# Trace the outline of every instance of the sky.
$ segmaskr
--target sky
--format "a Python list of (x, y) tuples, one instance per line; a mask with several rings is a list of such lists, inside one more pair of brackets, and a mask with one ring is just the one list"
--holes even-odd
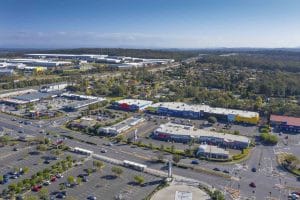
[(300, 0), (294, 0), (0, 0), (0, 48), (66, 48), (89, 47), (158, 48), (188, 48), (253, 47), (273, 48), (284, 47), (300, 47)]

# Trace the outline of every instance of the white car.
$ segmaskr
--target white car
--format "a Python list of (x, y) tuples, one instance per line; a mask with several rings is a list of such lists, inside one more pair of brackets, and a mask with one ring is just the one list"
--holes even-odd
[(296, 200), (299, 199), (299, 195), (295, 194), (296, 193), (292, 193), (288, 195), (288, 198), (292, 200)]
[(43, 185), (47, 186), (51, 184), (52, 183), (48, 180), (46, 181), (44, 181)]
[(56, 177), (59, 178), (63, 178), (63, 175), (61, 174), (57, 174)]
[(105, 149), (101, 149), (101, 153), (106, 153), (108, 151)]

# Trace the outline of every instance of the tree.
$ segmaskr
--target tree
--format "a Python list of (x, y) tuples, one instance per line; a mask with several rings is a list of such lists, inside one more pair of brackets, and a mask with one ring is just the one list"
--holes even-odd
[(232, 133), (235, 135), (240, 135), (240, 132), (237, 130), (236, 130)]
[(105, 164), (101, 161), (93, 161), (93, 166), (97, 167), (97, 169), (101, 171), (105, 166)]
[(111, 169), (111, 170), (116, 176), (120, 176), (123, 172), (123, 169), (119, 167), (113, 166)]
[(174, 153), (175, 151), (175, 146), (173, 144), (171, 147), (171, 153)]
[(29, 172), (29, 167), (25, 166), (23, 169), (23, 173), (26, 174)]
[(135, 183), (136, 182), (140, 185), (144, 183), (145, 179), (143, 176), (138, 175), (134, 176)]
[(67, 162), (68, 161), (72, 161), (72, 157), (69, 155), (67, 156), (66, 157)]
[(173, 155), (172, 159), (176, 164), (181, 160), (181, 156), (177, 154), (176, 154), (174, 155)]
[(127, 144), (131, 144), (132, 142), (132, 138), (127, 138)]
[(50, 139), (48, 138), (44, 138), (44, 144), (48, 145), (50, 143)]
[(37, 146), (37, 150), (42, 151), (46, 151), (48, 147), (46, 145), (42, 144), (41, 144)]
[(213, 116), (209, 116), (211, 117), (208, 117), (208, 122), (213, 124), (217, 122), (217, 118)]
[(76, 182), (79, 186), (82, 182), (82, 179), (83, 178), (79, 177), (76, 179)]
[(47, 110), (50, 110), (52, 107), (52, 105), (48, 104), (47, 106)]
[(260, 110), (261, 109), (263, 105), (263, 101), (261, 97), (259, 96), (257, 97), (256, 98), (256, 99), (254, 107), (255, 110)]
[(18, 186), (14, 183), (13, 183), (9, 185), (8, 184), (8, 189), (13, 192), (15, 192), (15, 191), (17, 187)]
[(38, 200), (38, 197), (33, 195), (28, 195), (30, 196), (27, 196), (23, 199), (26, 200)]
[(150, 142), (148, 145), (150, 149), (153, 149), (153, 144)]
[(160, 149), (162, 151), (164, 151), (164, 146), (165, 145), (161, 144)]
[(18, 194), (22, 191), (22, 188), (18, 186), (15, 188), (15, 193)]
[(8, 142), (12, 139), (8, 136), (1, 136), (0, 138), (0, 142), (6, 145), (7, 143), (8, 145)]
[(68, 176), (67, 180), (69, 184), (74, 184), (75, 183), (75, 179), (74, 176)]
[(223, 194), (218, 190), (215, 190), (212, 194), (211, 196), (212, 200), (225, 200), (225, 198)]
[(276, 135), (264, 132), (265, 133), (261, 133), (260, 137), (263, 142), (267, 144), (273, 145), (277, 144), (278, 140), (278, 137)]
[(286, 162), (291, 163), (298, 160), (298, 159), (295, 155), (291, 154), (287, 154), (289, 155), (286, 155), (284, 159), (285, 159)]
[(192, 156), (192, 152), (193, 153), (191, 149), (189, 148), (184, 150), (185, 156)]
[(157, 161), (159, 162), (163, 162), (164, 158), (164, 154), (160, 152), (157, 154)]
[(49, 193), (48, 189), (44, 187), (45, 188), (43, 188), (39, 191), (38, 195), (41, 200), (47, 200), (49, 197)]
[(124, 136), (122, 135), (117, 135), (119, 136), (115, 137), (115, 139), (118, 143), (124, 140)]

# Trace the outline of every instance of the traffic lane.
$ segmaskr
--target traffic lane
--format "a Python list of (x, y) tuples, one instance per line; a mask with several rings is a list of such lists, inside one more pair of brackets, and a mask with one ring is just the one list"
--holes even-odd
[[(203, 173), (198, 173), (198, 172), (187, 169), (183, 169), (175, 167), (173, 167), (173, 170), (174, 174), (183, 175), (189, 178), (196, 179), (207, 182), (220, 189), (221, 188), (225, 186), (228, 181), (224, 178), (215, 176), (213, 176)], [(141, 163), (142, 164), (146, 164), (148, 167), (159, 170), (167, 170), (166, 164), (161, 164), (161, 163), (145, 161), (142, 159), (140, 159), (133, 155), (128, 154), (124, 155), (125, 154), (109, 150), (105, 155), (105, 156), (110, 157), (121, 160), (129, 160), (135, 162)], [(71, 145), (73, 144), (80, 145), (81, 148), (84, 148), (95, 151), (99, 151), (99, 147), (78, 142), (73, 143), (73, 141), (71, 141)]]
[[(268, 156), (270, 152), (269, 152), (265, 149), (261, 149), (262, 153), (262, 158), (260, 162), (260, 166), (257, 170), (257, 172), (253, 172), (251, 171), (251, 167), (248, 165), (251, 163), (257, 163), (259, 159), (259, 154), (260, 150), (258, 149), (256, 154), (255, 155), (257, 156), (252, 157), (252, 160), (248, 161), (248, 164), (246, 168), (243, 168), (239, 170), (237, 170), (238, 176), (241, 178), (239, 182), (233, 185), (233, 187), (239, 188), (241, 191), (242, 195), (247, 196), (254, 196), (258, 199), (263, 199), (266, 197), (270, 196), (271, 191), (271, 195), (276, 197), (281, 195), (281, 194), (280, 190), (275, 185), (279, 183), (279, 178), (273, 174), (272, 175), (273, 162), (272, 158), (265, 156)], [(256, 184), (256, 188), (252, 188), (249, 184), (252, 182)]]

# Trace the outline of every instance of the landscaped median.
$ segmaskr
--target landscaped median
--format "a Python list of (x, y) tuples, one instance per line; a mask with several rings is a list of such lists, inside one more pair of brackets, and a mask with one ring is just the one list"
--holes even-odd
[(294, 155), (290, 153), (279, 153), (281, 154), (277, 154), (277, 160), (278, 164), (288, 171), (289, 172), (299, 177), (300, 177), (300, 162), (299, 158)]
[(193, 165), (191, 164), (187, 164), (179, 163), (177, 164), (173, 164), (178, 167), (183, 168), (191, 169), (198, 172), (203, 173), (210, 175), (212, 175), (222, 177), (227, 179), (231, 179), (231, 176), (227, 174), (220, 172), (198, 166)]
[(233, 155), (232, 157), (227, 159), (207, 158), (196, 157), (195, 155), (196, 149), (186, 149), (184, 150), (180, 149), (176, 149), (174, 145), (173, 145), (170, 147), (165, 147), (164, 145), (158, 146), (156, 146), (151, 143), (146, 144), (141, 142), (142, 141), (136, 142), (126, 141), (128, 145), (129, 144), (134, 145), (139, 147), (146, 148), (153, 150), (157, 150), (163, 152), (169, 153), (174, 155), (178, 155), (192, 158), (196, 158), (203, 159), (208, 161), (217, 162), (229, 163), (234, 162), (240, 162), (245, 160), (249, 157), (252, 148), (250, 147), (242, 150), (240, 154)]

